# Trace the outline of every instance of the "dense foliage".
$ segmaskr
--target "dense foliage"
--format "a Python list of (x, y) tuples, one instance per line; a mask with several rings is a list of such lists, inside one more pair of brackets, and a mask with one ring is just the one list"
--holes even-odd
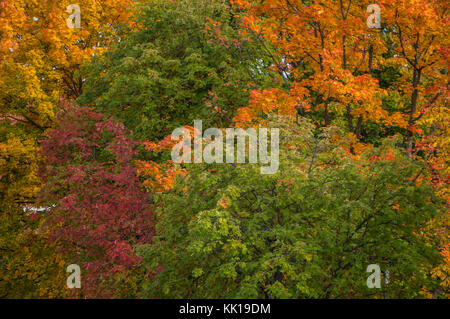
[[(377, 0), (382, 20), (378, 29), (367, 24), (369, 0), (310, 1), (304, 0), (174, 0), (78, 1), (81, 11), (81, 28), (67, 25), (69, 0), (0, 0), (0, 298), (448, 298), (450, 285), (449, 150), (449, 10), (444, 0)], [(203, 128), (280, 128), (279, 168), (275, 174), (261, 174), (260, 164), (176, 163), (170, 159), (175, 142), (170, 135), (174, 129), (184, 127), (195, 136), (194, 120), (203, 120)], [(384, 274), (381, 289), (366, 286), (369, 264), (378, 264)], [(81, 267), (81, 288), (68, 289), (66, 268), (73, 263)], [(204, 138), (203, 146), (213, 141)]]
[[(158, 222), (158, 232), (155, 242), (145, 254), (149, 269), (164, 268), (157, 278), (149, 282), (146, 296), (181, 298), (321, 298), (382, 296), (382, 292), (399, 297), (415, 297), (423, 284), (428, 280), (426, 273), (439, 259), (428, 238), (421, 231), (425, 224), (439, 212), (442, 202), (435, 197), (429, 184), (417, 183), (416, 177), (421, 168), (410, 162), (404, 152), (395, 146), (396, 140), (386, 140), (380, 148), (365, 152), (359, 161), (353, 160), (330, 141), (332, 128), (322, 131), (317, 137), (312, 133), (313, 127), (309, 122), (302, 125), (288, 125), (284, 138), (286, 143), (296, 147), (284, 150), (279, 173), (272, 175), (261, 175), (258, 165), (192, 165), (188, 176), (180, 178), (173, 189), (164, 198), (163, 214)], [(367, 289), (362, 278), (367, 265), (376, 263), (391, 273), (392, 284), (379, 293)], [(319, 145), (319, 150), (314, 157), (315, 145)], [(279, 128), (283, 123), (273, 123)]]
[[(252, 78), (264, 83), (264, 78), (256, 71), (256, 67), (264, 63), (264, 54), (254, 55), (258, 51), (262, 51), (257, 44), (242, 40), (235, 29), (237, 22), (225, 1), (171, 1), (162, 0), (149, 2), (141, 7), (142, 13), (137, 20), (140, 30), (130, 35), (109, 52), (99, 57), (88, 67), (90, 75), (84, 88), (83, 94), (78, 100), (79, 104), (95, 106), (98, 110), (111, 114), (133, 130), (136, 137), (154, 140), (162, 139), (176, 128), (193, 122), (193, 120), (201, 118), (205, 125), (225, 127), (229, 125), (237, 109), (248, 104), (249, 90), (255, 87)], [(212, 31), (220, 33), (222, 42), (227, 41), (230, 45), (222, 45), (210, 35)]]
[(43, 160), (47, 161), (41, 173), (45, 184), (40, 193), (42, 206), (51, 207), (50, 225), (52, 237), (60, 242), (61, 249), (69, 256), (74, 263), (79, 263), (87, 272), (83, 279), (86, 286), (82, 293), (88, 297), (121, 296), (133, 296), (134, 287), (127, 287), (126, 278), (134, 271), (140, 260), (134, 253), (133, 248), (137, 244), (150, 242), (154, 226), (151, 198), (140, 189), (136, 168), (132, 164), (132, 157), (137, 153), (136, 148), (137, 143), (127, 137), (127, 131), (122, 124), (109, 119), (102, 121), (102, 115), (80, 107), (66, 106), (58, 118), (59, 126), (49, 132), (47, 138), (41, 145)]

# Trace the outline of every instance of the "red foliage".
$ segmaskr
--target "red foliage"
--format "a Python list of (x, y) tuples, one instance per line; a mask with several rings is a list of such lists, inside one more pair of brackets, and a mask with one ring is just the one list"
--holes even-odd
[(136, 146), (139, 143), (128, 138), (129, 133), (121, 123), (117, 123), (112, 119), (102, 120), (102, 115), (91, 111), (86, 107), (79, 107), (63, 103), (61, 112), (58, 117), (58, 127), (48, 132), (48, 138), (42, 141), (41, 151), (46, 159), (40, 172), (46, 183), (41, 193), (42, 202), (51, 207), (49, 214), (48, 223), (52, 233), (52, 238), (61, 242), (62, 250), (73, 257), (73, 263), (78, 263), (82, 269), (82, 296), (108, 297), (114, 295), (114, 286), (110, 283), (120, 275), (123, 279), (131, 269), (140, 263), (140, 259), (133, 250), (134, 245), (150, 242), (154, 233), (154, 220), (150, 196), (140, 189), (136, 169), (133, 165), (133, 156), (137, 154)]

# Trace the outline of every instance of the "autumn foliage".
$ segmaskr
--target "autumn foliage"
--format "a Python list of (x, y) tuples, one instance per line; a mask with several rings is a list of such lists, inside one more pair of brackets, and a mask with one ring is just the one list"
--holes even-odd
[(150, 242), (153, 235), (154, 221), (151, 198), (141, 190), (136, 169), (133, 165), (133, 156), (137, 154), (137, 142), (133, 141), (127, 136), (128, 132), (122, 124), (109, 119), (103, 120), (101, 114), (79, 107), (66, 104), (58, 117), (59, 126), (48, 132), (46, 140), (42, 143), (41, 150), (46, 166), (40, 173), (46, 185), (41, 191), (42, 205), (52, 207), (52, 216), (48, 222), (52, 239), (59, 241), (62, 252), (70, 256), (73, 263), (79, 263), (86, 271), (84, 281), (87, 288), (83, 290), (83, 297), (127, 296), (131, 293), (122, 282), (133, 272), (140, 261), (133, 250), (137, 245)]
[[(67, 24), (69, 0), (0, 0), (0, 298), (448, 298), (450, 285), (449, 176), (449, 12), (447, 0), (337, 0), (323, 1), (285, 0), (124, 0), (76, 1), (81, 10), (80, 28)], [(181, 126), (193, 132), (194, 119), (201, 119), (205, 127), (280, 128), (280, 168), (274, 175), (261, 175), (256, 164), (175, 163), (170, 156), (175, 142), (170, 133)], [(366, 265), (375, 264), (389, 270), (390, 280), (379, 290), (366, 287)], [(81, 266), (82, 288), (68, 289), (66, 267), (72, 263)], [(380, 25), (375, 27), (368, 22), (374, 4), (379, 9)]]

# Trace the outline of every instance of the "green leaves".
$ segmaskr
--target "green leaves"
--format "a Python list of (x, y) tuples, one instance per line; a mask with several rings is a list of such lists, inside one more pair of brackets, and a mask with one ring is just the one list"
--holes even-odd
[[(202, 119), (206, 126), (227, 126), (231, 121), (237, 108), (247, 105), (249, 97), (247, 87), (252, 81), (251, 75), (242, 67), (259, 59), (257, 55), (244, 54), (248, 44), (237, 41), (239, 48), (229, 47), (216, 43), (213, 39), (215, 35), (206, 33), (205, 29), (209, 20), (216, 19), (221, 23), (221, 35), (230, 38), (237, 37), (239, 33), (229, 25), (229, 9), (222, 2), (201, 0), (186, 2), (177, 1), (153, 0), (144, 5), (138, 18), (141, 25), (138, 31), (130, 34), (113, 49), (86, 66), (86, 71), (90, 75), (85, 85), (83, 95), (77, 100), (81, 104), (94, 106), (100, 111), (114, 116), (134, 132), (136, 138), (143, 139), (158, 140), (163, 138), (175, 128), (191, 124), (194, 119)], [(241, 52), (240, 56), (235, 55), (237, 50)]]
[[(359, 162), (345, 155), (341, 160), (325, 166), (318, 160), (316, 169), (305, 175), (313, 150), (294, 153), (282, 159), (279, 173), (272, 175), (260, 175), (257, 165), (192, 165), (188, 167), (189, 176), (178, 179), (174, 190), (162, 198), (166, 205), (160, 221), (157, 242), (145, 254), (145, 263), (149, 266), (158, 264), (163, 269), (146, 291), (146, 297), (280, 298), (367, 297), (376, 293), (365, 286), (365, 268), (372, 263), (378, 263), (392, 274), (388, 289), (397, 297), (415, 297), (419, 286), (429, 280), (423, 269), (439, 261), (436, 251), (419, 234), (423, 224), (438, 214), (440, 205), (429, 186), (424, 184), (415, 185), (406, 181), (420, 170), (399, 151), (393, 160), (371, 161), (372, 156), (386, 151), (389, 143), (365, 153)], [(329, 135), (320, 133), (316, 136), (307, 130), (311, 127), (306, 122), (295, 131), (304, 133), (304, 142), (313, 145), (318, 138), (324, 146), (329, 144)], [(329, 147), (319, 150), (318, 157), (329, 160)], [(286, 133), (283, 138), (287, 145), (297, 136)], [(160, 284), (170, 288), (165, 292), (155, 290)]]

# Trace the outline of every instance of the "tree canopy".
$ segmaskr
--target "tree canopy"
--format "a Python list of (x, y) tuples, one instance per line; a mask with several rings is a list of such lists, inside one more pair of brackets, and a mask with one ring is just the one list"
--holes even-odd
[[(449, 212), (449, 12), (446, 0), (333, 0), (321, 2), (305, 0), (156, 0), (94, 1), (0, 0), (0, 298), (448, 298), (450, 285)], [(230, 130), (251, 133), (242, 161), (178, 162), (173, 155), (178, 146), (194, 155), (200, 150), (182, 144), (192, 138), (220, 158), (219, 141)], [(251, 132), (279, 130), (279, 145), (269, 145), (279, 170), (262, 175), (264, 143), (260, 136), (252, 141)], [(379, 265), (384, 282), (379, 289), (367, 286), (367, 266)], [(69, 264), (80, 266), (81, 288), (67, 286)], [(233, 136), (224, 143), (241, 142), (240, 137)], [(193, 123), (202, 120), (202, 133)], [(257, 158), (248, 152), (259, 149)], [(182, 137), (171, 136), (182, 130)]]

